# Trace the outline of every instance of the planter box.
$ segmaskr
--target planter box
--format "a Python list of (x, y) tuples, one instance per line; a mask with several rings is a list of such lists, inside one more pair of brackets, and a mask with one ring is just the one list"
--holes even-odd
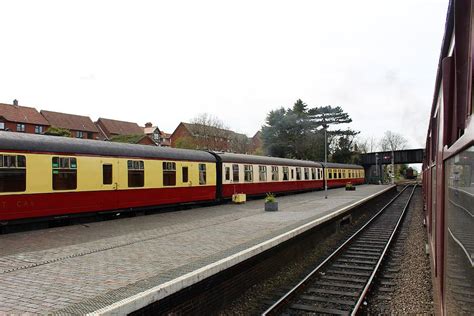
[(278, 211), (278, 202), (266, 202), (265, 205), (265, 211)]

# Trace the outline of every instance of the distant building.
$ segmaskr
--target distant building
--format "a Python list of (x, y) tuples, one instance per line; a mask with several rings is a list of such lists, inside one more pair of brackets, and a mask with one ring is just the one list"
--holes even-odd
[(118, 135), (112, 136), (108, 141), (126, 143), (137, 144), (148, 145), (157, 146), (157, 145), (149, 136), (142, 134), (143, 135), (137, 134), (134, 134), (130, 135)]
[(4, 130), (16, 132), (21, 132), (35, 134), (43, 134), (45, 130), (49, 127), (49, 123), (35, 108), (22, 106), (18, 105), (18, 101), (14, 99), (13, 104), (6, 104), (0, 103), (0, 130)]
[(160, 144), (161, 132), (157, 126), (152, 126), (154, 125), (150, 122), (147, 122), (145, 125), (144, 129), (143, 127), (144, 134), (151, 138), (158, 146)]
[(160, 138), (160, 145), (164, 147), (171, 147), (171, 134), (161, 131)]
[(157, 145), (165, 147), (170, 147), (171, 145), (170, 134), (164, 132), (160, 130), (157, 126), (152, 126), (154, 125), (150, 122), (146, 122), (144, 129), (143, 127), (144, 134), (145, 134), (153, 140)]
[(234, 132), (230, 130), (224, 129), (198, 124), (194, 124), (181, 122), (170, 137), (172, 147), (192, 148), (242, 153), (249, 153), (251, 150), (251, 143), (246, 135)]
[(103, 118), (99, 118), (96, 125), (103, 136), (103, 138), (107, 140), (114, 136), (121, 135), (144, 135), (143, 129), (137, 123), (124, 121), (115, 120)]
[(88, 116), (84, 116), (57, 112), (41, 110), (41, 114), (47, 119), (51, 126), (67, 129), (71, 132), (71, 137), (87, 139), (99, 139), (99, 130), (93, 122)]
[(261, 138), (261, 131), (257, 131), (254, 136), (253, 136), (251, 140), (252, 142), (252, 147), (253, 151), (255, 151), (259, 149), (262, 149), (263, 143), (262, 139)]

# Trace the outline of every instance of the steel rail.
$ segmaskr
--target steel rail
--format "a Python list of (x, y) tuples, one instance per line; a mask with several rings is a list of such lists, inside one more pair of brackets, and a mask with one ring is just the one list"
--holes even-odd
[(349, 243), (356, 237), (383, 212), (387, 208), (411, 185), (406, 185), (403, 189), (375, 214), (371, 219), (352, 235), (341, 245), (322, 262), (314, 269), (301, 281), (290, 290), (276, 302), (261, 314), (265, 316), (271, 315), (275, 311), (282, 307), (286, 301), (289, 301), (297, 292), (307, 282), (324, 266), (338, 254)]
[(356, 315), (356, 314), (364, 300), (368, 292), (378, 270), (384, 258), (387, 251), (390, 246), (394, 236), (397, 232), (401, 222), (407, 210), (417, 185), (415, 184), (404, 208), (386, 244), (382, 253), (379, 258), (375, 267), (358, 300), (351, 314), (352, 315)]

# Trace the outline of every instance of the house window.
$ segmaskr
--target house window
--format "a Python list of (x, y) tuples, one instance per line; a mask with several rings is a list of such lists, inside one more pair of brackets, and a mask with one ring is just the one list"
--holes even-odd
[(289, 171), (288, 167), (283, 167), (283, 179), (284, 181), (288, 181), (289, 179)]
[(187, 183), (189, 181), (188, 174), (188, 167), (182, 167), (182, 181), (183, 183)]
[(225, 167), (225, 179), (226, 181), (230, 181), (230, 167)]
[(53, 157), (52, 162), (53, 190), (75, 190), (77, 187), (77, 162), (76, 158), (72, 157)]
[(18, 123), (17, 126), (17, 132), (25, 132), (25, 124), (22, 124)]
[(234, 164), (232, 165), (233, 173), (233, 182), (239, 182), (239, 166), (238, 164)]
[(155, 141), (159, 141), (160, 139), (160, 137), (159, 133), (155, 132), (157, 133), (153, 133), (153, 138)]
[(43, 126), (36, 125), (35, 128), (35, 133), (38, 134), (42, 134), (43, 132)]
[(128, 176), (128, 187), (143, 187), (144, 185), (144, 161), (127, 160)]
[(296, 180), (301, 180), (301, 168), (297, 167), (296, 170)]
[(244, 181), (247, 182), (252, 182), (253, 180), (253, 166), (251, 165), (244, 165)]
[(314, 180), (318, 179), (317, 178), (316, 168), (311, 168), (312, 179)]
[(76, 131), (76, 138), (83, 138), (83, 132), (81, 131)]
[(267, 170), (266, 166), (259, 166), (259, 181), (266, 182), (267, 180)]
[(206, 164), (199, 164), (199, 184), (201, 185), (205, 185), (207, 181), (206, 178)]
[(87, 139), (93, 139), (93, 132), (87, 132)]
[(304, 178), (305, 180), (309, 180), (309, 168), (304, 168)]
[(5, 123), (4, 122), (0, 122), (0, 130), (5, 130)]
[(112, 184), (112, 165), (110, 164), (104, 164), (103, 167), (103, 183), (104, 185), (108, 185)]
[(19, 155), (20, 156), (12, 155), (0, 155), (0, 192), (20, 192), (26, 190), (26, 160), (25, 156)]
[(163, 185), (166, 186), (175, 186), (176, 184), (176, 163), (174, 162), (163, 162)]

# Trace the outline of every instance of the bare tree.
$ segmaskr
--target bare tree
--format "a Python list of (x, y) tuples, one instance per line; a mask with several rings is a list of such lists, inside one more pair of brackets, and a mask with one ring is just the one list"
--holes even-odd
[(223, 122), (223, 121), (216, 117), (207, 113), (202, 113), (191, 120), (190, 128), (197, 148), (218, 151), (227, 151), (229, 148), (229, 143), (233, 134)]
[(400, 134), (390, 131), (386, 131), (384, 135), (380, 141), (380, 146), (383, 152), (384, 151), (393, 151), (398, 150), (405, 149), (408, 143), (408, 142), (405, 137), (404, 137)]
[(243, 134), (234, 133), (231, 137), (230, 146), (230, 151), (237, 153), (248, 154), (252, 152), (252, 143), (250, 139), (245, 135)]
[(367, 138), (361, 137), (357, 137), (356, 144), (358, 149), (360, 153), (369, 153), (374, 152), (378, 150), (377, 141), (372, 135), (371, 137)]

